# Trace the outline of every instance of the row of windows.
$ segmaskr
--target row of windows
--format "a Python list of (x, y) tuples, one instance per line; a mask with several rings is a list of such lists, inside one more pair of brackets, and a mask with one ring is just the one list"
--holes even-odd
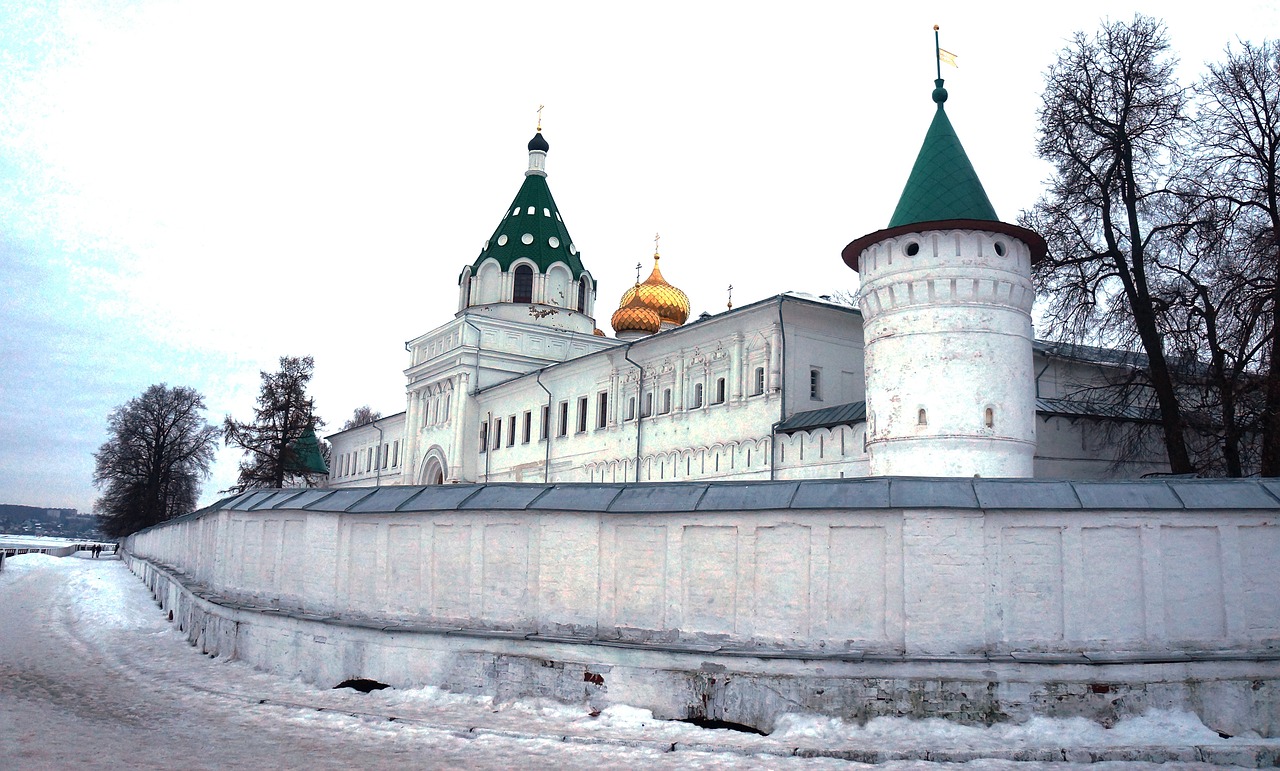
[(335, 460), (333, 477), (338, 478), (352, 476), (372, 471), (400, 467), (400, 441), (396, 440), (390, 444), (384, 444), (355, 451), (343, 453)]
[[(994, 408), (990, 407), (986, 407), (983, 411), (983, 427), (988, 428), (994, 428)], [(917, 412), (917, 426), (921, 427), (925, 427), (929, 425), (928, 413), (926, 409), (920, 408)], [(868, 416), (868, 428), (869, 432), (875, 432), (875, 414), (871, 412)]]
[[(511, 303), (533, 303), (533, 282), (534, 270), (529, 264), (523, 263), (516, 266), (513, 272), (513, 281)], [(579, 312), (586, 312), (586, 305), (589, 279), (584, 275), (577, 282), (577, 293), (575, 309)], [(471, 281), (468, 274), (463, 280), (463, 305), (467, 307), (472, 306)], [(491, 275), (486, 278), (486, 272), (483, 268), (479, 279), (493, 281), (499, 280)], [(479, 302), (501, 301), (501, 298), (491, 295), (488, 301), (482, 296)], [(549, 296), (548, 300), (556, 303), (563, 302), (563, 298)], [(548, 294), (558, 294), (549, 288)], [(494, 287), (493, 292), (499, 291)]]
[[(533, 410), (528, 410), (519, 415), (500, 417), (480, 426), (479, 444), (480, 452), (514, 446), (517, 441), (527, 445), (531, 440)], [(574, 427), (576, 433), (587, 432), (590, 417), (588, 396), (581, 396), (577, 398)], [(557, 437), (567, 437), (570, 427), (570, 401), (564, 400), (557, 405), (555, 429)], [(598, 430), (606, 427), (608, 420), (609, 396), (608, 391), (597, 392), (594, 427)], [(727, 397), (726, 378), (718, 377), (711, 392), (710, 405), (724, 404)], [(538, 441), (547, 440), (550, 423), (550, 412), (548, 406), (541, 406)], [(703, 383), (695, 383), (690, 410), (706, 406)], [(661, 391), (660, 415), (672, 412), (672, 388), (666, 388)], [(644, 405), (640, 417), (647, 418), (654, 414), (655, 391), (644, 393)], [(754, 386), (750, 395), (757, 396), (764, 393), (764, 368), (755, 368)], [(625, 421), (636, 420), (637, 397), (631, 396), (628, 400)]]
[(451, 394), (446, 392), (434, 397), (423, 399), (422, 414), (422, 425), (427, 426), (448, 422), (451, 402)]

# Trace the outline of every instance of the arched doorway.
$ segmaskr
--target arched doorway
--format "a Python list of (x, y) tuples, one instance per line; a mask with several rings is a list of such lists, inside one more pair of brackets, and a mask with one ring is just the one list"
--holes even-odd
[(437, 457), (429, 457), (426, 463), (423, 474), (423, 484), (430, 485), (434, 485), (443, 484), (444, 478), (444, 473), (443, 466)]

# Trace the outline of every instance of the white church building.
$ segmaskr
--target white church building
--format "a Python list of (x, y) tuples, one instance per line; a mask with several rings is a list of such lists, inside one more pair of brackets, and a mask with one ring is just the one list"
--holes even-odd
[(331, 447), (329, 486), (511, 482), (621, 482), (829, 478), (886, 475), (1068, 478), (1130, 477), (1167, 470), (1162, 458), (1117, 460), (1107, 427), (1143, 416), (1080, 397), (1123, 366), (1115, 352), (1033, 340), (1031, 264), (1045, 253), (1045, 241), (1032, 231), (999, 221), (943, 109), (948, 94), (939, 80), (933, 94), (937, 111), (888, 228), (856, 239), (843, 250), (844, 261), (861, 275), (857, 309), (803, 292), (788, 292), (692, 320), (687, 295), (664, 279), (656, 251), (651, 275), (606, 305), (614, 337), (600, 330), (597, 286), (547, 185), (547, 143), (540, 132), (528, 143), (529, 161), (522, 186), (477, 258), (460, 269), (457, 313), (450, 321), (409, 341), (405, 411), (328, 437)]

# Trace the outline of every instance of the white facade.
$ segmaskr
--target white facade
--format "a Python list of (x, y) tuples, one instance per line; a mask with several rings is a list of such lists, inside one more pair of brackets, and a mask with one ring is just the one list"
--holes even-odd
[(687, 322), (688, 298), (655, 272), (642, 288), (660, 307), (634, 307), (635, 297), (617, 311), (648, 313), (654, 334), (621, 323), (619, 339), (609, 338), (596, 327), (596, 286), (545, 183), (546, 144), (539, 134), (530, 144), (530, 164), (520, 191), (476, 260), (461, 270), (456, 317), (409, 342), (405, 412), (332, 436), (331, 486), (491, 482), (643, 482), (676, 480), (841, 478), (880, 475), (1093, 478), (1166, 470), (1161, 460), (1114, 463), (1113, 446), (1099, 439), (1099, 415), (1071, 399), (1106, 379), (1106, 367), (1085, 355), (1066, 360), (1032, 344), (1029, 231), (997, 222), (898, 228), (863, 238), (854, 254), (863, 281), (858, 310), (811, 295), (788, 293)]
[[(854, 408), (849, 419), (827, 426), (820, 413), (805, 421), (803, 414), (866, 402), (862, 315), (852, 308), (816, 298), (787, 293), (630, 342), (467, 313), (410, 342), (406, 411), (373, 424), (332, 435), (332, 487), (473, 482), (616, 482), (689, 480), (842, 478), (873, 475), (866, 419)], [(998, 430), (1019, 425), (1018, 453), (1037, 447), (1028, 472), (949, 466), (950, 448), (920, 450), (923, 465), (892, 474), (1073, 478), (1130, 477), (1167, 470), (1157, 458), (1117, 465), (1105, 431), (1112, 421), (1083, 411), (1030, 413), (1038, 399), (1070, 403), (1077, 394), (1104, 381), (1108, 367), (1036, 350), (1019, 369), (1026, 377), (1008, 378), (1008, 392), (991, 395)], [(939, 374), (921, 400), (932, 424), (947, 414), (948, 404), (982, 409), (987, 403)], [(1008, 354), (987, 350), (995, 362)], [(800, 429), (783, 422), (799, 417)]]

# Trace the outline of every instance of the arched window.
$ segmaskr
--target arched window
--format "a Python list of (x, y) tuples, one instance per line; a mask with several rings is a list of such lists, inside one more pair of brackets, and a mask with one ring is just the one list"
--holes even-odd
[(471, 283), (472, 275), (469, 267), (463, 270), (463, 275), (461, 279), (462, 289), (462, 308), (470, 307), (471, 291)]
[(917, 424), (920, 426), (927, 426), (927, 414), (925, 409), (918, 409), (918, 417)]
[(579, 283), (577, 301), (577, 310), (580, 312), (585, 312), (586, 308), (587, 278), (583, 277)]
[(671, 389), (664, 389), (663, 396), (662, 413), (665, 414), (671, 412), (672, 400)]
[(532, 303), (533, 270), (526, 264), (522, 264), (517, 266), (514, 273), (513, 303)]
[(703, 385), (699, 383), (694, 385), (694, 395), (692, 408), (695, 409), (702, 407), (703, 403)]
[(994, 428), (994, 413), (993, 408), (987, 407), (984, 412), (984, 424), (986, 428)]
[(715, 404), (719, 404), (724, 402), (726, 397), (726, 383), (725, 378), (722, 377), (717, 379), (716, 384)]

